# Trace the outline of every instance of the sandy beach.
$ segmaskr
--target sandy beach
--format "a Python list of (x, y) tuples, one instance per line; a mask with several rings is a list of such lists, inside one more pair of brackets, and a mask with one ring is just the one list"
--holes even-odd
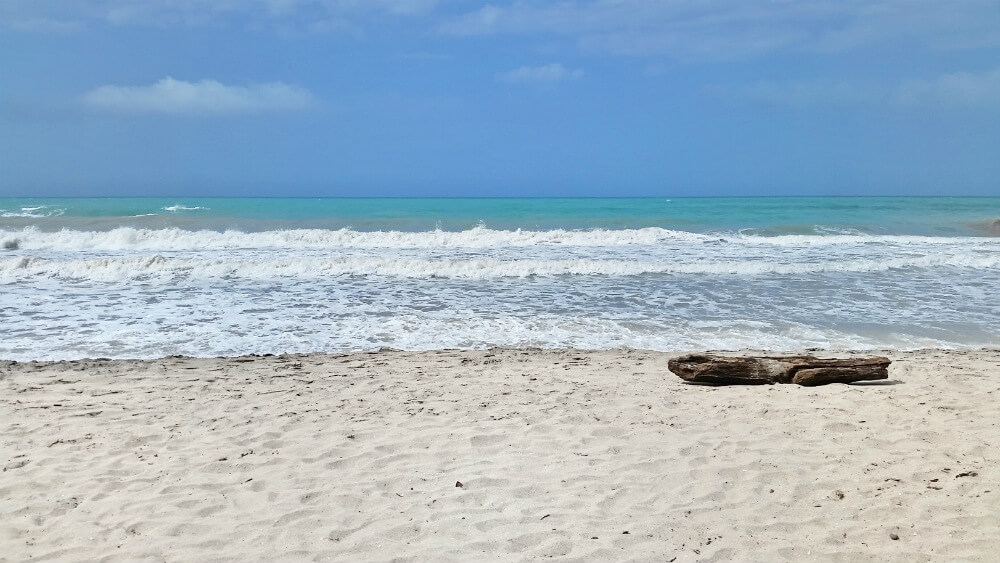
[(0, 561), (616, 561), (996, 561), (1000, 547), (1000, 350), (881, 352), (893, 359), (888, 382), (824, 386), (708, 387), (685, 384), (666, 370), (671, 354), (632, 350), (499, 350), (402, 352), (136, 361), (0, 362)]

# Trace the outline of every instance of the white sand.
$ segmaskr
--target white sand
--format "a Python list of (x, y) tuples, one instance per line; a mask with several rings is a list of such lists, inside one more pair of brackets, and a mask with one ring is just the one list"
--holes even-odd
[(665, 369), (669, 355), (642, 351), (486, 351), (391, 352), (335, 356), (0, 364), (0, 561), (511, 561), (550, 558), (563, 561), (1000, 561), (1000, 355), (999, 351), (890, 353), (893, 384), (711, 388), (684, 384)]

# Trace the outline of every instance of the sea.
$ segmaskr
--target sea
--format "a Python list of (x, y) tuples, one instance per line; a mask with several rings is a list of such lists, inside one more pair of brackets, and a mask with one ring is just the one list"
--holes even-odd
[(636, 348), (657, 350), (974, 348), (1000, 345), (1000, 198), (888, 198), (884, 197), (515, 199), (176, 198), (0, 198), (0, 358), (10, 360), (216, 356), (369, 350), (510, 347)]

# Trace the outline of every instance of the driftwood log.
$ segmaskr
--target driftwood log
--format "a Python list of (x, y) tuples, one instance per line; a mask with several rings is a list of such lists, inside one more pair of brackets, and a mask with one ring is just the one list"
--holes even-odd
[(849, 383), (857, 381), (887, 379), (890, 360), (884, 357), (876, 357), (841, 359), (823, 359), (810, 356), (742, 357), (699, 354), (692, 354), (670, 359), (667, 366), (672, 372), (688, 382), (721, 385), (739, 384), (753, 385), (783, 383), (813, 386), (834, 383)]

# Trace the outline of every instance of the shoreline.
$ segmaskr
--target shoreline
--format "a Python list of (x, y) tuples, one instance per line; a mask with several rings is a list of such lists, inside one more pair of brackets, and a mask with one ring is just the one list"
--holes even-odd
[(219, 561), (559, 560), (656, 561), (764, 560), (775, 561), (990, 561), (1000, 549), (1000, 431), (996, 415), (1000, 389), (1000, 349), (798, 350), (819, 356), (888, 355), (890, 381), (824, 386), (705, 387), (685, 384), (665, 368), (674, 351), (494, 348), (483, 350), (393, 351), (139, 360), (0, 361), (0, 464), (0, 560)]
[(312, 358), (338, 359), (353, 356), (385, 354), (491, 353), (515, 352), (592, 354), (615, 353), (645, 353), (670, 357), (688, 354), (717, 354), (735, 356), (775, 356), (810, 355), (819, 357), (880, 356), (906, 355), (928, 353), (971, 353), (1000, 354), (1000, 346), (981, 346), (957, 347), (924, 346), (911, 348), (876, 347), (870, 348), (832, 348), (814, 347), (779, 349), (744, 348), (738, 349), (687, 348), (674, 350), (660, 350), (623, 346), (607, 348), (553, 347), (529, 346), (494, 346), (478, 348), (461, 348), (407, 349), (388, 347), (369, 350), (362, 349), (339, 351), (282, 352), (250, 353), (231, 355), (199, 355), (177, 354), (149, 357), (107, 357), (93, 356), (65, 359), (12, 359), (0, 357), (0, 368), (21, 365), (53, 365), (80, 362), (156, 362), (170, 360), (220, 360)]

